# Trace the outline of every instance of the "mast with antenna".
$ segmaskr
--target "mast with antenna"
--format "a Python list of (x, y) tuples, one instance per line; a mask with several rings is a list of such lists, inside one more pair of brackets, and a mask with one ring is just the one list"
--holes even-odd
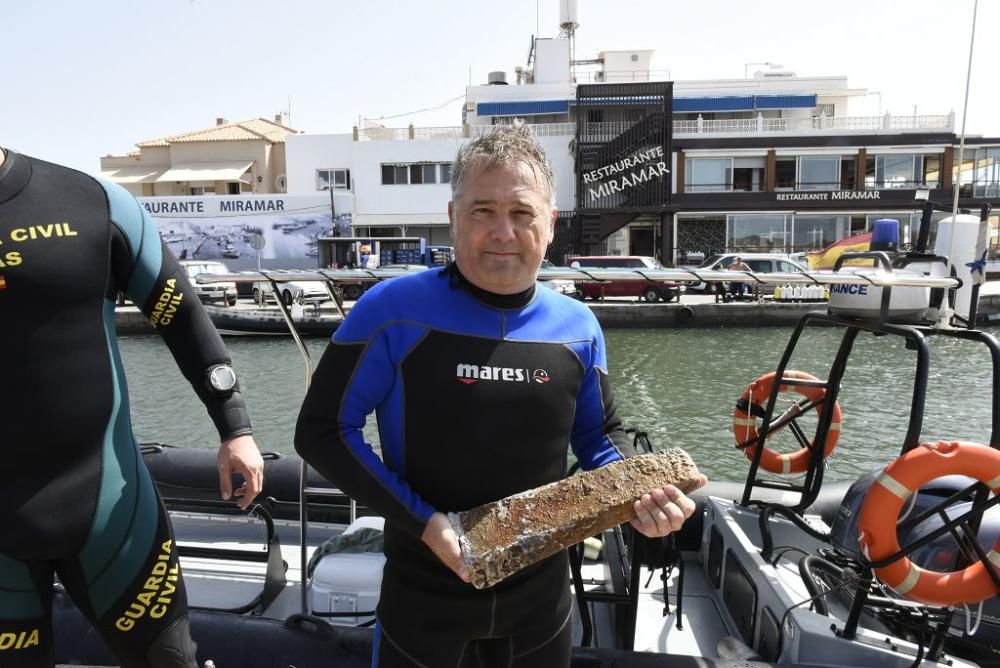
[(570, 80), (575, 83), (576, 82), (575, 69), (575, 31), (579, 27), (578, 18), (578, 4), (577, 0), (560, 0), (560, 33), (559, 37), (564, 37), (568, 39), (569, 49)]

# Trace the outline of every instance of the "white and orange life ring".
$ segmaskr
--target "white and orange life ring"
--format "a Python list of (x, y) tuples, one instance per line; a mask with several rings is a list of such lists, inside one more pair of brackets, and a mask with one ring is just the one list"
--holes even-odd
[[(733, 429), (737, 444), (745, 443), (758, 437), (756, 418), (752, 415), (754, 407), (761, 408), (770, 395), (774, 385), (776, 372), (770, 372), (753, 381), (744, 392), (734, 412)], [(808, 468), (811, 452), (811, 448), (802, 448), (793, 453), (783, 454), (776, 452), (765, 445), (759, 465), (768, 472), (788, 474), (805, 472)], [(807, 398), (811, 402), (819, 405), (819, 414), (821, 420), (827, 404), (821, 403), (827, 391), (824, 387), (782, 384), (778, 392), (793, 391)], [(823, 445), (823, 457), (826, 458), (834, 450), (840, 434), (842, 414), (839, 402), (835, 402), (829, 431)], [(782, 380), (801, 380), (818, 381), (816, 377), (802, 371), (786, 370)], [(757, 445), (752, 445), (743, 449), (748, 459), (752, 459), (756, 452)], [(769, 438), (778, 430), (774, 430), (766, 436)], [(747, 410), (743, 410), (742, 405), (746, 405)]]
[[(878, 562), (900, 551), (896, 525), (903, 505), (922, 485), (938, 477), (949, 475), (964, 475), (978, 479), (992, 489), (994, 494), (1000, 494), (1000, 451), (978, 443), (953, 441), (932, 444), (924, 443), (899, 457), (887, 467), (871, 486), (862, 504), (859, 525), (859, 545), (870, 561)], [(944, 606), (981, 601), (998, 594), (989, 573), (982, 562), (977, 562), (960, 571), (941, 572), (922, 569), (904, 556), (890, 564), (874, 571), (879, 579), (899, 594), (924, 604)], [(1000, 571), (1000, 539), (987, 555), (995, 570)]]

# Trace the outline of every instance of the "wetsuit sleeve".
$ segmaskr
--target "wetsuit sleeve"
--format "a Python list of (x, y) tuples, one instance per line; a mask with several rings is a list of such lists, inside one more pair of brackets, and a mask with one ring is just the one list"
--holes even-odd
[(299, 455), (339, 489), (383, 516), (397, 527), (419, 538), (435, 509), (412, 490), (403, 477), (387, 465), (364, 439), (362, 431), (367, 418), (392, 392), (397, 379), (387, 332), (372, 322), (376, 319), (370, 293), (359, 301), (335, 334), (314, 373), (298, 419), (294, 443)]
[(589, 470), (636, 455), (617, 413), (616, 403), (608, 380), (606, 354), (603, 334), (595, 322), (595, 333), (592, 344), (590, 362), (583, 379), (577, 399), (575, 417), (570, 442), (577, 459), (583, 469)]
[(132, 195), (118, 186), (102, 182), (108, 195), (111, 225), (112, 280), (109, 289), (110, 296), (119, 291), (124, 292), (149, 320), (165, 342), (183, 375), (189, 381), (210, 415), (222, 440), (251, 433), (251, 426), (239, 386), (224, 392), (214, 390), (207, 381), (209, 371), (213, 366), (230, 364), (231, 360), (221, 338), (193, 290), (183, 270), (161, 239), (152, 219)]

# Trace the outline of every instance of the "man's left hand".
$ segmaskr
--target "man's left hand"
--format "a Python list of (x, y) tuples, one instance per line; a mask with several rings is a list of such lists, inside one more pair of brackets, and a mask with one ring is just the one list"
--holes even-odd
[(218, 453), (217, 466), (219, 474), (221, 495), (224, 500), (230, 499), (233, 495), (231, 475), (235, 472), (242, 475), (244, 482), (235, 492), (235, 497), (242, 497), (237, 504), (241, 510), (245, 510), (262, 489), (263, 479), (263, 461), (252, 435), (243, 435), (234, 437), (223, 442)]
[[(680, 529), (686, 519), (692, 515), (696, 506), (695, 502), (673, 485), (666, 485), (661, 489), (655, 489), (634, 502), (635, 517), (631, 521), (632, 526), (643, 535), (652, 538), (662, 537)], [(707, 483), (707, 479), (703, 476), (699, 487)]]

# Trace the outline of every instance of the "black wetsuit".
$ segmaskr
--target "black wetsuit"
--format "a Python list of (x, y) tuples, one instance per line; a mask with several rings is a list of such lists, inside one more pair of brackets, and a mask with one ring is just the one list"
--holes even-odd
[[(128, 393), (115, 335), (115, 296), (123, 291), (151, 321), (206, 406), (223, 439), (251, 431), (240, 392), (214, 393), (205, 381), (208, 368), (230, 362), (224, 346), (177, 263), (161, 241), (154, 224), (139, 203), (123, 189), (69, 169), (8, 151), (0, 169), (0, 442), (4, 460), (0, 474), (0, 667), (14, 668), (52, 665), (51, 595), (54, 572), (83, 613), (89, 617), (126, 667), (195, 666), (186, 624), (186, 601), (168, 519), (136, 446), (130, 423)], [(177, 418), (164, 406), (162, 420)]]
[[(384, 569), (373, 665), (453, 666), (479, 658), (491, 665), (568, 665), (570, 644), (568, 569), (565, 552), (524, 570), (493, 587), (479, 591), (457, 578), (420, 539), (431, 513), (463, 510), (560, 479), (565, 476), (569, 444), (584, 468), (594, 468), (633, 454), (619, 421), (608, 385), (603, 337), (594, 315), (581, 303), (544, 288), (510, 296), (487, 293), (469, 284), (453, 267), (445, 270), (431, 270), (378, 284), (359, 301), (334, 336), (315, 373), (297, 425), (295, 447), (321, 474), (386, 518)], [(362, 428), (373, 409), (377, 413), (382, 459), (363, 441)]]

